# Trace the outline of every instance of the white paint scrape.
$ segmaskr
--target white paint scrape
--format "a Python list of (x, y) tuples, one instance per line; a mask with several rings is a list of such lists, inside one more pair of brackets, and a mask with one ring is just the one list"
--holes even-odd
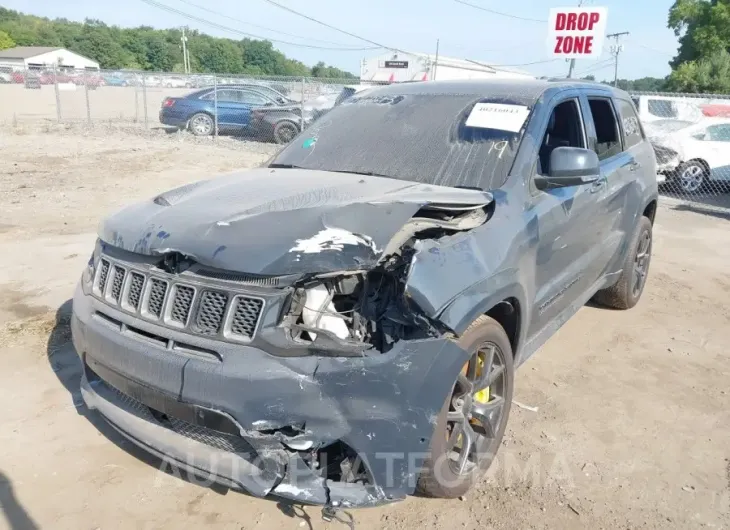
[(354, 245), (359, 246), (363, 245), (371, 248), (375, 254), (378, 252), (374, 242), (367, 236), (355, 234), (346, 230), (335, 228), (326, 228), (310, 238), (297, 240), (295, 245), (289, 252), (299, 252), (307, 254), (318, 253), (328, 250), (343, 250), (345, 245)]

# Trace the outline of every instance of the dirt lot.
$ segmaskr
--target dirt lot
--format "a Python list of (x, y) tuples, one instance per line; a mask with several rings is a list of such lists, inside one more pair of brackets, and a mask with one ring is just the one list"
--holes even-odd
[[(638, 308), (624, 313), (587, 306), (517, 373), (516, 401), (533, 409), (515, 406), (496, 465), (475, 490), (462, 500), (446, 501), (415, 498), (390, 506), (351, 512), (356, 528), (606, 528), (730, 528), (730, 311), (729, 298), (730, 224), (726, 218), (679, 210), (666, 204), (659, 210), (650, 282)], [(0, 386), (5, 405), (0, 430), (0, 528), (166, 528), (348, 528), (340, 522), (323, 523), (318, 509), (292, 507), (217, 488), (206, 488), (167, 468), (159, 472), (160, 462), (129, 445), (83, 406), (77, 389), (80, 367), (68, 338), (68, 301), (93, 244), (97, 219), (128, 202), (206, 176), (256, 164), (269, 156), (273, 147), (227, 140), (216, 145), (177, 135), (97, 132), (72, 131), (32, 132), (0, 136), (0, 253), (5, 260), (0, 271)]]

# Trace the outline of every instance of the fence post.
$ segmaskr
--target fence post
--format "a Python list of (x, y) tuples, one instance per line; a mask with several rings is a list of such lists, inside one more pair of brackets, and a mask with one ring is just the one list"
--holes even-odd
[(138, 107), (139, 99), (139, 89), (138, 84), (139, 86), (138, 74), (134, 73), (134, 79), (135, 103), (135, 117), (134, 121), (135, 123), (139, 123), (139, 111)]
[(90, 100), (88, 82), (88, 76), (86, 68), (84, 70), (84, 76), (85, 98), (86, 102), (87, 120), (90, 127), (92, 125), (92, 121), (90, 107)]
[(54, 82), (55, 97), (56, 101), (57, 119), (58, 123), (61, 123), (62, 119), (60, 93), (58, 83), (57, 66), (54, 62), (53, 66)]
[(304, 127), (304, 106), (305, 92), (305, 88), (306, 78), (302, 77), (301, 89), (300, 110), (300, 130), (303, 131)]
[(217, 84), (217, 75), (213, 74), (214, 85), (213, 83), (214, 90), (214, 127), (213, 136), (215, 140), (218, 135), (218, 107)]
[(144, 124), (146, 130), (148, 127), (148, 115), (147, 102), (146, 81), (146, 77), (143, 72), (142, 77), (142, 84), (144, 115)]

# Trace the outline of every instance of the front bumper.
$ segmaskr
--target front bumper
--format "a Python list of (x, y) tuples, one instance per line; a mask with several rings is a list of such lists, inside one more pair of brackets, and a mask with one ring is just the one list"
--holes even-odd
[[(422, 460), (426, 457), (438, 414), (468, 354), (453, 342), (442, 338), (400, 342), (386, 354), (357, 358), (314, 357), (277, 358), (253, 347), (203, 339), (143, 322), (84, 294), (79, 287), (75, 295), (72, 328), (74, 344), (85, 366), (81, 392), (88, 407), (100, 412), (120, 433), (141, 447), (177, 465), (218, 482), (262, 497), (271, 494), (305, 503), (338, 506), (370, 506), (401, 499), (414, 491)], [(315, 449), (343, 443), (364, 461), (370, 479), (364, 483), (344, 482), (321, 476), (306, 461)], [(219, 361), (175, 349), (176, 340), (218, 352)], [(165, 345), (126, 331), (131, 328), (153, 336), (163, 335), (171, 341)]]

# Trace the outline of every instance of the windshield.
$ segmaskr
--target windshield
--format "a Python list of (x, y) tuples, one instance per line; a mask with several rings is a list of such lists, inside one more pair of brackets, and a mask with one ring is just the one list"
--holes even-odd
[[(520, 100), (484, 98), (471, 94), (396, 94), (380, 95), (376, 93), (350, 97), (311, 125), (296, 141), (291, 143), (272, 161), (272, 165), (330, 171), (377, 175), (408, 181), (455, 187), (470, 187), (488, 190), (502, 186), (511, 168), (531, 109)], [(476, 122), (471, 120), (472, 110), (485, 110)], [(487, 127), (499, 122), (502, 130)], [(494, 113), (511, 114), (505, 122), (505, 116)], [(466, 126), (468, 118), (470, 123), (479, 126)]]

